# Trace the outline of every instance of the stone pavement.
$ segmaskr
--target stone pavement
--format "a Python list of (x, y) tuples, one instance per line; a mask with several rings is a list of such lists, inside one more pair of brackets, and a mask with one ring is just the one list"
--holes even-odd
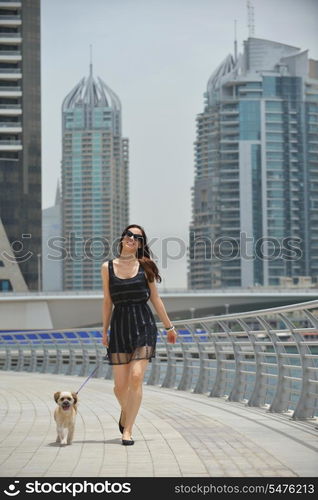
[(113, 381), (101, 379), (90, 379), (79, 394), (79, 408), (73, 445), (64, 447), (56, 445), (53, 392), (60, 390), (77, 391), (85, 377), (16, 372), (0, 372), (0, 414), (1, 418), (0, 451), (0, 477), (129, 477), (163, 476), (178, 477), (288, 477), (292, 476), (318, 477), (318, 453), (317, 430), (307, 423), (292, 421), (284, 415), (273, 414), (258, 408), (249, 408), (240, 403), (232, 403), (219, 398), (145, 385), (143, 401), (134, 430), (135, 445), (130, 447), (122, 446), (118, 425), (119, 407), (112, 390)]

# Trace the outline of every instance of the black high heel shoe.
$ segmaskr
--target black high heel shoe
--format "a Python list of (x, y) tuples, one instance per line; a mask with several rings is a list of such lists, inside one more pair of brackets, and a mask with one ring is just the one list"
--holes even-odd
[(134, 445), (134, 440), (132, 439), (128, 440), (122, 439), (122, 445), (128, 446), (130, 445)]
[(120, 432), (123, 433), (124, 429), (124, 427), (121, 423), (122, 411), (121, 412), (118, 424)]

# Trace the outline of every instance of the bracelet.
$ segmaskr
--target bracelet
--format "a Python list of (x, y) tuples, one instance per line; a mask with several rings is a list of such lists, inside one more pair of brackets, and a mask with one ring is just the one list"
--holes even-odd
[(175, 330), (175, 328), (176, 327), (172, 326), (168, 328), (165, 328), (166, 332), (167, 331)]

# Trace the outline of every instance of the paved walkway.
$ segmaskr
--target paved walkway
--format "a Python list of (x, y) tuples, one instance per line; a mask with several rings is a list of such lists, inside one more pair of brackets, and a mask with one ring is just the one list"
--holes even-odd
[(257, 477), (288, 476), (318, 477), (318, 451), (317, 430), (307, 423), (290, 421), (286, 416), (268, 413), (261, 409), (248, 408), (241, 404), (227, 402), (222, 399), (145, 385), (143, 404), (137, 419), (134, 433), (135, 445), (131, 447), (122, 446), (117, 424), (119, 407), (112, 391), (112, 381), (101, 379), (90, 379), (79, 395), (79, 412), (72, 446), (60, 447), (55, 444), (55, 424), (53, 417), (54, 406), (53, 393), (59, 390), (77, 391), (85, 378), (81, 377), (15, 372), (0, 372), (0, 414), (1, 418), (0, 477), (50, 477), (54, 476), (87, 477), (169, 476), (174, 477)]

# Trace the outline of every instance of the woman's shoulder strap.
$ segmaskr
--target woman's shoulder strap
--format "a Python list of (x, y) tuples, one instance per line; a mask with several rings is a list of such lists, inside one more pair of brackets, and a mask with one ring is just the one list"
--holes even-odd
[(112, 259), (108, 261), (108, 265), (109, 273), (112, 274), (113, 274), (113, 259)]

